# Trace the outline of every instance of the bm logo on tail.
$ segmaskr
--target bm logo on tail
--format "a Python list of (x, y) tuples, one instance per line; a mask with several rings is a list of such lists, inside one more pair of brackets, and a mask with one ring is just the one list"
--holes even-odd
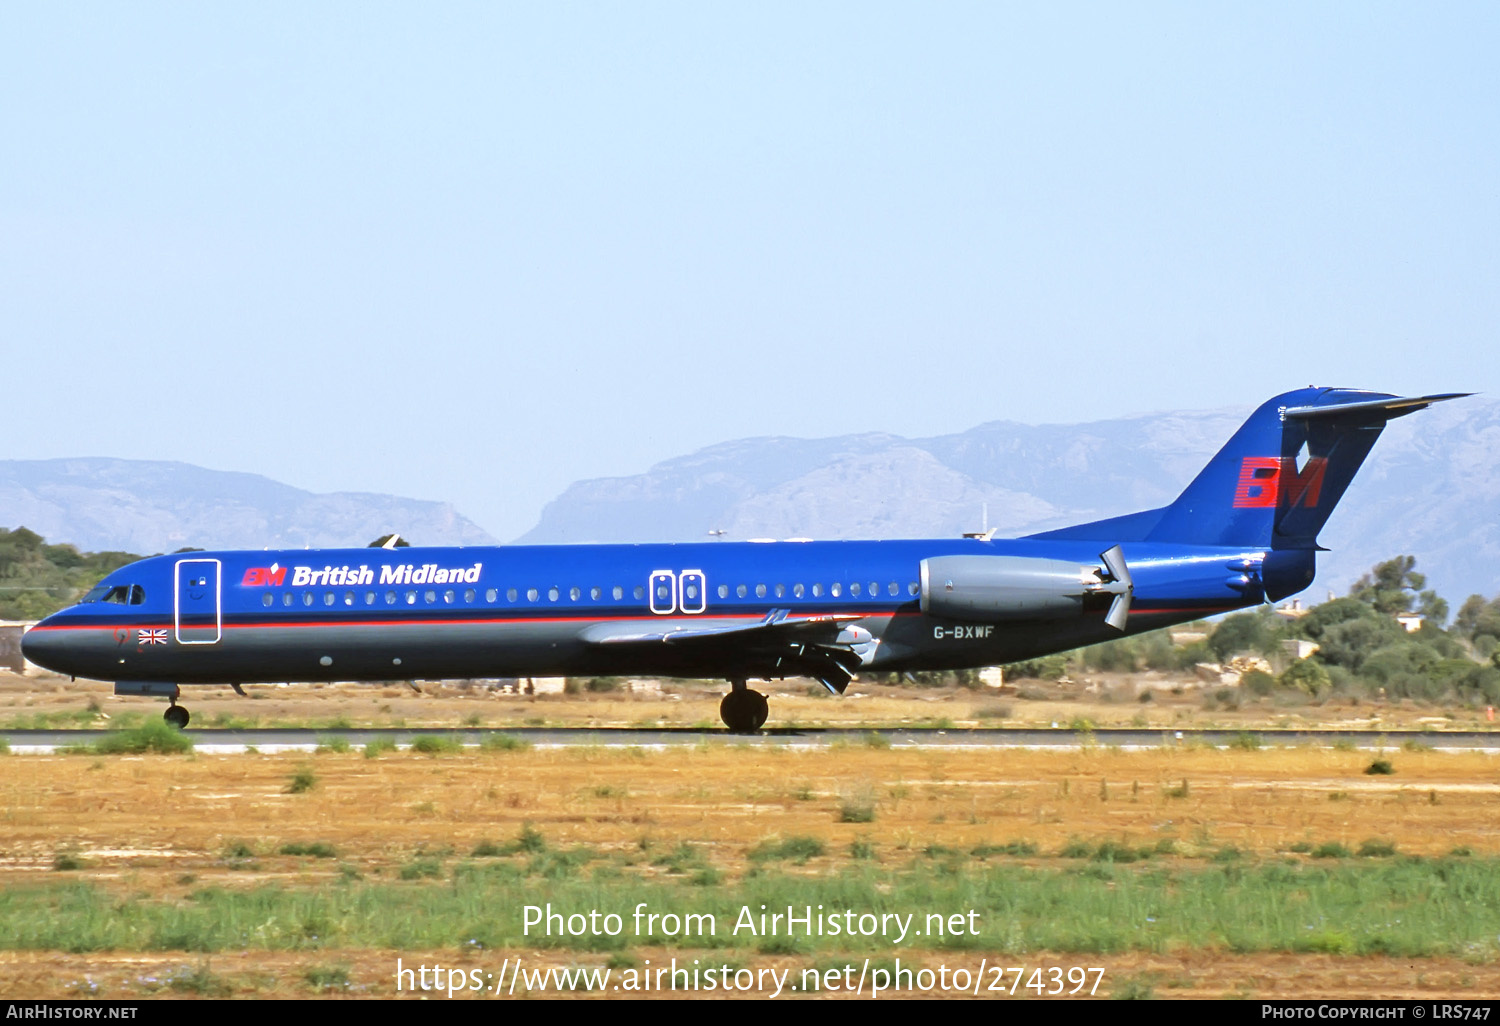
[(1311, 457), (1299, 472), (1293, 458), (1259, 457), (1244, 457), (1242, 463), (1233, 503), (1234, 508), (1269, 508), (1301, 506), (1313, 508), (1318, 505), (1327, 465), (1325, 457)]

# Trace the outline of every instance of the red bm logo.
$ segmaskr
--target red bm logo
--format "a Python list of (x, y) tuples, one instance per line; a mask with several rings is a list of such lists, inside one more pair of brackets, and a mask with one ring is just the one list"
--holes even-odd
[(1233, 501), (1233, 508), (1272, 508), (1297, 506), (1314, 507), (1318, 505), (1327, 465), (1324, 457), (1311, 457), (1300, 471), (1292, 458), (1258, 457), (1244, 457)]
[(247, 569), (240, 583), (245, 586), (281, 586), (284, 582), (287, 568), (274, 565), (270, 567), (254, 567)]

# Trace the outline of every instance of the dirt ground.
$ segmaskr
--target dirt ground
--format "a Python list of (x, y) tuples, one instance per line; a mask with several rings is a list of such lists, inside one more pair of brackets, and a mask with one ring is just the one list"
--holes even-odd
[[(529, 824), (557, 847), (587, 844), (606, 854), (689, 839), (732, 881), (749, 871), (748, 851), (769, 836), (811, 836), (826, 840), (828, 852), (797, 870), (813, 876), (838, 872), (852, 841), (866, 840), (897, 861), (935, 843), (957, 849), (1023, 837), (1049, 858), (1071, 838), (1108, 838), (1136, 846), (1172, 839), (1179, 859), (1197, 858), (1229, 844), (1254, 857), (1284, 856), (1311, 842), (1387, 839), (1403, 854), (1440, 855), (1462, 845), (1478, 856), (1500, 855), (1500, 761), (1492, 754), (1396, 749), (1392, 776), (1367, 776), (1371, 753), (1307, 748), (1224, 750), (1191, 747), (1130, 752), (1100, 747), (1061, 751), (911, 749), (854, 743), (809, 751), (713, 745), (650, 751), (594, 747), (430, 755), (401, 751), (370, 759), (357, 752), (168, 756), (14, 755), (4, 759), (0, 790), (0, 891), (78, 878), (119, 894), (180, 896), (202, 887), (319, 886), (337, 877), (336, 861), (388, 879), (415, 853), (438, 846), (462, 853), (484, 840), (507, 841)], [(49, 997), (395, 995), (395, 961), (493, 970), (505, 959), (523, 958), (528, 966), (603, 964), (603, 956), (521, 950), (399, 952), (363, 950), (122, 953), (0, 951), (0, 996)], [(1159, 997), (1476, 997), (1500, 995), (1500, 967), (1490, 955), (1477, 960), (1182, 951), (1169, 954), (1027, 954), (1024, 965), (1101, 966), (1105, 991), (1143, 992)], [(986, 953), (913, 951), (914, 964), (975, 965)], [(279, 856), (283, 843), (334, 844), (338, 860)], [(257, 873), (228, 866), (222, 852), (238, 840), (255, 848)], [(878, 813), (870, 822), (842, 823), (839, 808), (852, 797), (872, 803)], [(632, 955), (656, 965), (714, 953), (636, 948)], [(803, 968), (795, 959), (752, 954), (748, 968)], [(316, 782), (303, 794), (288, 785), (304, 769)], [(57, 858), (64, 851), (80, 860), (78, 868), (59, 872)]]
[[(1135, 953), (1101, 956), (1038, 952), (1014, 960), (1030, 966), (1102, 966), (1105, 970), (1095, 994), (1076, 997), (1116, 998), (1121, 990), (1159, 999), (1374, 1000), (1489, 1001), (1500, 993), (1500, 973), (1493, 965), (1472, 965), (1458, 959), (1360, 958), (1313, 954), (1238, 954), (1192, 952), (1170, 955)], [(195, 996), (218, 997), (449, 998), (444, 988), (426, 994), (398, 992), (395, 985), (396, 953), (364, 950), (325, 950), (314, 956), (290, 952), (233, 952), (202, 956), (172, 953), (74, 955), (36, 952), (0, 952), (0, 997), (87, 999), (95, 994), (114, 1000)], [(450, 951), (400, 952), (403, 966), (422, 965), (469, 972), (498, 970), (506, 959), (524, 958), (527, 969), (577, 964), (551, 953), (500, 951), (458, 955)], [(724, 998), (723, 992), (566, 993), (521, 988), (499, 997), (456, 990), (454, 1000), (504, 1000), (565, 997)], [(706, 965), (715, 962), (715, 952), (637, 950), (652, 965), (667, 964), (675, 954), (680, 966), (700, 957)], [(306, 980), (311, 966), (336, 967), (346, 981), (322, 990)], [(793, 981), (804, 966), (795, 959), (760, 958), (750, 968), (790, 973)], [(980, 997), (1022, 1001), (1056, 1000), (1020, 989), (1014, 994), (988, 992), (992, 977), (987, 972)], [(975, 995), (934, 987), (901, 997), (963, 999)], [(213, 982), (203, 993), (174, 985), (173, 980), (191, 980), (203, 973)], [(863, 994), (829, 990), (818, 996), (831, 999), (871, 998), (867, 988)], [(774, 996), (770, 987), (737, 992), (738, 997), (764, 999)], [(970, 959), (947, 959), (978, 969), (978, 955)], [(940, 960), (932, 956), (917, 963), (936, 966)], [(1015, 976), (1006, 974), (1001, 982), (1011, 988)]]
[[(1097, 727), (1249, 727), (1383, 729), (1497, 729), (1500, 725), (1487, 710), (1454, 706), (1420, 706), (1411, 702), (1297, 701), (1285, 695), (1258, 697), (1182, 675), (1101, 674), (1061, 684), (1022, 680), (1001, 689), (936, 688), (854, 681), (844, 696), (830, 696), (815, 682), (797, 679), (755, 684), (771, 700), (768, 727), (947, 725), (956, 726), (1067, 726), (1083, 720)], [(402, 684), (250, 685), (244, 699), (225, 686), (185, 687), (182, 703), (191, 710), (193, 728), (221, 726), (385, 727), (536, 726), (616, 727), (643, 726), (720, 727), (718, 706), (726, 687), (714, 682), (644, 681), (622, 681), (609, 693), (518, 694), (481, 685), (418, 683), (419, 691)], [(113, 696), (112, 685), (41, 674), (23, 677), (0, 671), (0, 726), (107, 726), (124, 712), (156, 716), (167, 704), (161, 699)]]

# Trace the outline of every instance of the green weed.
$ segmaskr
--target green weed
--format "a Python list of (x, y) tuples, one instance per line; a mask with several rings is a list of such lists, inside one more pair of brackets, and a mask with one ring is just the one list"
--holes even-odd
[(98, 754), (181, 754), (191, 752), (194, 746), (193, 740), (163, 720), (152, 719), (132, 728), (111, 732), (93, 744), (92, 751)]
[(432, 755), (461, 753), (463, 749), (462, 739), (456, 735), (421, 735), (413, 740), (410, 746), (411, 751)]
[(811, 858), (822, 856), (825, 852), (825, 844), (817, 838), (804, 836), (795, 836), (780, 840), (768, 839), (749, 852), (748, 857), (753, 861), (791, 860), (798, 864), (804, 864)]
[(316, 786), (317, 778), (311, 766), (304, 766), (298, 768), (292, 777), (286, 789), (286, 793), (296, 794), (305, 793), (311, 790)]
[(336, 850), (332, 844), (322, 841), (307, 843), (291, 843), (283, 844), (279, 850), (279, 854), (293, 856), (309, 856), (319, 858), (333, 858), (337, 856)]
[(481, 751), (486, 752), (530, 751), (534, 746), (530, 740), (512, 735), (496, 733), (487, 734), (482, 738), (479, 746)]

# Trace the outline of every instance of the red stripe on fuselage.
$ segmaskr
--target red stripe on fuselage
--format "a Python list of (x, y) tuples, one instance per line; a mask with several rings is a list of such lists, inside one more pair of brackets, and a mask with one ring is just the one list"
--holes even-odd
[[(423, 619), (298, 620), (292, 621), (222, 622), (222, 629), (297, 629), (321, 627), (367, 627), (579, 623), (647, 623), (671, 621), (717, 620), (762, 621), (766, 616), (762, 613), (737, 614), (662, 614), (607, 617), (583, 616), (559, 617), (450, 617)], [(785, 624), (817, 622), (824, 618), (853, 617), (864, 619), (925, 616), (921, 611), (880, 610), (810, 614), (804, 617), (791, 617), (777, 622)], [(38, 625), (31, 630), (43, 631), (76, 630), (94, 630), (105, 631), (162, 629), (163, 623), (64, 624)], [(1210, 615), (1243, 607), (1239, 605), (1155, 608), (1133, 607), (1130, 614), (1139, 616), (1187, 614)], [(203, 625), (192, 625), (195, 630)]]

